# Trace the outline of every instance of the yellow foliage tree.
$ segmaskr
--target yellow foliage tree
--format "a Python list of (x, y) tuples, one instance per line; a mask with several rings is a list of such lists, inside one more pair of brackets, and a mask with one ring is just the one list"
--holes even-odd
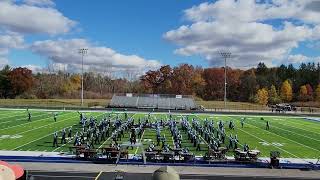
[(320, 102), (320, 85), (319, 83), (315, 91), (315, 100), (318, 102)]
[(266, 105), (268, 103), (269, 95), (268, 90), (264, 88), (261, 89), (260, 88), (257, 92), (257, 95), (256, 95), (258, 103), (262, 105)]
[(288, 80), (287, 80), (282, 83), (280, 95), (282, 100), (286, 102), (290, 102), (292, 99), (293, 94), (292, 91), (292, 87)]
[(307, 87), (304, 85), (300, 87), (300, 96), (307, 96), (308, 94)]
[(72, 75), (70, 79), (71, 81), (71, 85), (73, 90), (77, 90), (80, 89), (81, 85), (81, 76), (78, 74), (74, 75)]
[(281, 101), (279, 97), (275, 86), (273, 85), (272, 85), (269, 92), (269, 102), (273, 104), (279, 103)]
[(306, 85), (302, 85), (304, 86), (300, 86), (299, 96), (299, 100), (303, 101), (307, 101), (308, 91)]

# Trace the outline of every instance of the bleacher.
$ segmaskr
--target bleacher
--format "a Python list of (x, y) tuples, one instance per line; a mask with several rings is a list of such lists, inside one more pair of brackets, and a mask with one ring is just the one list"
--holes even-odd
[(182, 110), (190, 110), (195, 109), (198, 107), (197, 106), (192, 97), (193, 96), (177, 95), (169, 95), (147, 94), (134, 94), (128, 93), (126, 94), (117, 94), (113, 95), (112, 99), (109, 105), (109, 107), (120, 108), (131, 108), (152, 109), (161, 109)]

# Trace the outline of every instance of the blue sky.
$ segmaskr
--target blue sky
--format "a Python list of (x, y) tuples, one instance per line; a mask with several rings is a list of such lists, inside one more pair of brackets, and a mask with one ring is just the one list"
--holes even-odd
[[(36, 40), (41, 40), (61, 38), (85, 38), (97, 44), (106, 46), (126, 54), (137, 54), (145, 58), (161, 60), (163, 64), (177, 65), (181, 63), (187, 63), (197, 65), (207, 66), (208, 64), (206, 60), (198, 56), (188, 57), (179, 56), (174, 54), (175, 45), (162, 38), (163, 34), (170, 29), (178, 27), (184, 23), (183, 14), (183, 10), (198, 4), (203, 1), (195, 0), (184, 1), (182, 0), (175, 1), (169, 0), (154, 1), (146, 0), (132, 1), (128, 0), (106, 1), (97, 1), (94, 3), (88, 3), (88, 1), (75, 1), (55, 0), (55, 8), (61, 12), (67, 17), (78, 22), (78, 26), (76, 30), (65, 35), (56, 37), (51, 37), (47, 35), (34, 35), (26, 37), (26, 42), (31, 43)], [(30, 64), (39, 64), (46, 65), (46, 58), (33, 53), (27, 50), (13, 50), (9, 56), (13, 64), (17, 66), (26, 64), (26, 60)]]
[(320, 3), (315, 3), (311, 0), (301, 1), (297, 0), (285, 1), (274, 0), (257, 2), (253, 0), (219, 0), (215, 1), (193, 0), (164, 0), (158, 1), (142, 0), (136, 1), (126, 0), (90, 1), (44, 0), (2, 0), (0, 4), (0, 11), (6, 12), (0, 15), (0, 66), (7, 64), (14, 66), (25, 66), (36, 71), (46, 67), (49, 62), (57, 68), (67, 65), (69, 70), (78, 70), (80, 63), (80, 55), (76, 52), (80, 48), (89, 48), (88, 53), (85, 58), (85, 68), (101, 72), (108, 68), (112, 71), (137, 71), (141, 72), (158, 67), (165, 64), (175, 65), (186, 63), (205, 67), (222, 66), (222, 61), (219, 55), (220, 50), (232, 52), (233, 58), (228, 61), (229, 66), (236, 68), (248, 68), (256, 66), (261, 60), (269, 66), (274, 66), (291, 63), (296, 64), (303, 62), (318, 62), (320, 55), (319, 47), (320, 29), (319, 11)]

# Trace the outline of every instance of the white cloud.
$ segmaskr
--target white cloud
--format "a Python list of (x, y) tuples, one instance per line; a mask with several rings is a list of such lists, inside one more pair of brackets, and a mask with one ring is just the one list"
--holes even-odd
[(9, 64), (9, 63), (8, 59), (1, 57), (0, 58), (0, 68), (1, 70), (4, 66)]
[(2, 1), (0, 4), (0, 26), (14, 32), (23, 33), (32, 33), (48, 34), (53, 35), (67, 33), (75, 26), (76, 22), (69, 19), (55, 9), (50, 7), (40, 7), (27, 4), (15, 4), (14, 2), (6, 1)]
[(24, 43), (24, 39), (23, 36), (22, 36), (18, 34), (5, 34), (1, 35), (0, 33), (0, 49), (3, 48), (7, 49), (10, 48), (20, 48), (22, 47)]
[(24, 0), (25, 4), (39, 6), (53, 6), (56, 4), (51, 0)]
[(300, 54), (296, 54), (294, 55), (289, 55), (287, 59), (284, 61), (282, 62), (285, 64), (297, 64), (304, 63), (313, 62), (317, 63), (320, 62), (320, 57), (308, 57), (304, 55)]
[(7, 57), (11, 49), (23, 48), (25, 47), (24, 40), (24, 36), (30, 34), (39, 34), (56, 35), (63, 34), (68, 32), (75, 26), (76, 22), (69, 19), (52, 7), (56, 4), (51, 0), (0, 0), (0, 60), (4, 62), (0, 64), (9, 63)]
[(34, 73), (34, 74), (37, 73), (42, 73), (44, 70), (44, 68), (38, 65), (28, 64), (30, 65), (23, 65), (20, 67), (24, 67), (29, 69), (33, 71), (31, 72)]
[(97, 46), (92, 44), (84, 39), (76, 39), (64, 40), (60, 39), (55, 41), (51, 40), (41, 41), (34, 42), (30, 47), (31, 51), (35, 53), (46, 57), (51, 58), (54, 64), (67, 64), (68, 71), (79, 71), (81, 68), (81, 62), (82, 64), (81, 56), (78, 52), (80, 48), (89, 48), (88, 52), (84, 58), (84, 68), (87, 70), (91, 69), (95, 69), (96, 71), (103, 72), (107, 70), (118, 71), (135, 70), (141, 72), (145, 71), (146, 69), (159, 67), (160, 65), (159, 61), (155, 60), (148, 60), (136, 55), (125, 55), (117, 52), (110, 48), (102, 46)]
[(7, 57), (8, 54), (10, 49), (13, 48), (23, 48), (24, 44), (24, 40), (22, 36), (18, 34), (12, 33), (8, 34), (0, 34), (0, 67), (2, 67), (4, 65), (9, 64)]
[[(219, 51), (226, 49), (233, 53), (233, 58), (229, 61), (229, 65), (235, 67), (245, 67), (254, 66), (260, 61), (264, 61), (267, 65), (272, 65), (275, 60), (280, 60), (287, 57), (292, 49), (298, 47), (299, 43), (308, 40), (316, 40), (320, 38), (319, 30), (320, 26), (319, 12), (306, 8), (311, 1), (309, 0), (304, 1), (294, 0), (270, 0), (265, 3), (259, 3), (254, 0), (221, 0), (211, 3), (204, 3), (193, 7), (184, 11), (185, 17), (191, 24), (182, 26), (177, 29), (171, 30), (164, 34), (165, 39), (175, 43), (179, 46), (174, 53), (187, 56), (196, 55), (200, 55), (207, 59), (211, 65), (222, 65), (223, 61), (219, 56)], [(270, 20), (279, 19), (282, 23), (280, 27), (269, 23)]]

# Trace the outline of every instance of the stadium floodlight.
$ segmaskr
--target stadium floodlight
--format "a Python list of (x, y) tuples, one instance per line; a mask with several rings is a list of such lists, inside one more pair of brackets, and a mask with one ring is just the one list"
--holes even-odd
[(220, 54), (223, 59), (224, 57), (224, 81), (225, 79), (224, 86), (224, 108), (226, 109), (227, 93), (227, 69), (226, 70), (227, 66), (227, 58), (230, 58), (231, 56), (231, 52), (225, 51), (221, 51)]
[(81, 54), (82, 58), (82, 68), (81, 83), (81, 106), (83, 106), (84, 91), (84, 87), (83, 84), (84, 86), (83, 79), (84, 79), (83, 76), (83, 66), (84, 62), (83, 64), (84, 60), (83, 62), (84, 57), (87, 53), (88, 49), (84, 48), (80, 48), (82, 49), (79, 49), (79, 54)]

